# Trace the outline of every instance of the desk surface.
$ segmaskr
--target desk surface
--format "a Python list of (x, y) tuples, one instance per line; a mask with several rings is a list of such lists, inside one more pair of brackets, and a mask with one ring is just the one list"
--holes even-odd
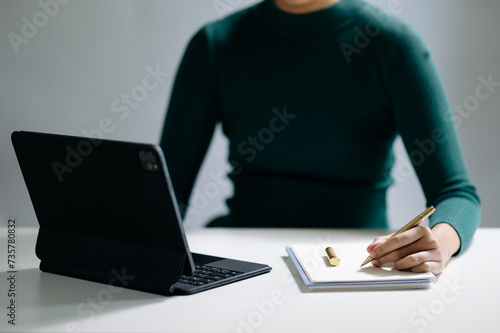
[(235, 332), (242, 333), (265, 332), (436, 332), (496, 332), (498, 303), (500, 298), (499, 269), (493, 259), (500, 251), (500, 229), (479, 229), (470, 248), (461, 257), (452, 259), (432, 289), (396, 291), (310, 292), (305, 288), (286, 255), (285, 246), (297, 243), (315, 243), (369, 242), (381, 232), (360, 230), (260, 229), (201, 229), (189, 231), (187, 235), (191, 251), (269, 264), (274, 268), (270, 273), (190, 296), (165, 297), (126, 289), (113, 289), (106, 285), (40, 272), (34, 250), (37, 229), (16, 229), (16, 326), (8, 325), (9, 285), (7, 267), (7, 231), (2, 227), (0, 234), (0, 332)]

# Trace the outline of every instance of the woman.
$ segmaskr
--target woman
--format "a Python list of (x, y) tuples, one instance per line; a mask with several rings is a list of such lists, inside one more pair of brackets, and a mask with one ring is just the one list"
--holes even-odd
[(186, 206), (197, 173), (217, 123), (221, 122), (230, 143), (229, 158), (234, 168), (229, 176), (234, 184), (234, 196), (227, 201), (230, 213), (211, 222), (211, 226), (387, 228), (386, 192), (392, 181), (390, 171), (394, 161), (392, 146), (397, 134), (401, 136), (429, 203), (437, 209), (430, 219), (430, 228), (421, 226), (387, 240), (387, 236), (377, 238), (367, 249), (376, 266), (393, 263), (397, 269), (410, 269), (416, 272), (441, 272), (450, 257), (463, 251), (469, 244), (480, 220), (479, 199), (468, 175), (444, 90), (427, 50), (418, 35), (406, 24), (359, 0), (266, 0), (261, 3), (203, 27), (192, 39), (187, 48), (175, 81), (161, 142), (180, 205)]

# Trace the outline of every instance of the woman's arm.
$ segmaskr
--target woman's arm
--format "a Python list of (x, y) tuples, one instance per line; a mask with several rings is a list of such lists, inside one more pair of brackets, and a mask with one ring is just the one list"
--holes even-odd
[(213, 71), (212, 54), (208, 39), (203, 29), (192, 38), (186, 50), (178, 70), (170, 99), (160, 145), (164, 152), (167, 164), (180, 208), (183, 217), (185, 212), (194, 182), (214, 132), (215, 126), (219, 118), (218, 113), (218, 104), (214, 92), (214, 85), (211, 73)]
[(443, 86), (428, 51), (417, 34), (408, 28), (399, 33), (391, 56), (388, 60), (388, 69), (385, 73), (384, 82), (392, 107), (397, 128), (402, 138), (427, 200), (427, 204), (435, 206), (436, 212), (430, 217), (429, 228), (421, 226), (401, 234), (384, 243), (386, 237), (378, 238), (368, 248), (376, 266), (394, 262), (396, 268), (423, 271), (441, 272), (450, 257), (464, 250), (469, 244), (480, 221), (480, 203), (474, 187), (470, 181), (451, 112)]

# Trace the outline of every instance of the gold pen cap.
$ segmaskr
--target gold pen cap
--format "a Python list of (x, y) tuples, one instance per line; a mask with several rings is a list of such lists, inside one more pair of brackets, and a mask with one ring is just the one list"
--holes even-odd
[(341, 261), (340, 260), (336, 255), (334, 251), (331, 247), (328, 247), (325, 249), (328, 256), (328, 259), (331, 266), (339, 266)]

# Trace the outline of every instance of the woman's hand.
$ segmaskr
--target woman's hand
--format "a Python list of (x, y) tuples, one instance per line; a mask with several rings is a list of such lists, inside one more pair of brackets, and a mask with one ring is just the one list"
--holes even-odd
[(453, 254), (459, 249), (460, 241), (456, 231), (449, 225), (445, 223), (436, 224), (432, 229), (424, 226), (419, 226), (406, 231), (389, 239), (390, 235), (375, 238), (374, 242), (369, 245), (367, 250), (373, 259), (372, 264), (375, 266), (381, 266), (394, 263), (394, 267), (399, 270), (410, 270), (414, 272), (430, 272), (437, 274), (441, 272)]

